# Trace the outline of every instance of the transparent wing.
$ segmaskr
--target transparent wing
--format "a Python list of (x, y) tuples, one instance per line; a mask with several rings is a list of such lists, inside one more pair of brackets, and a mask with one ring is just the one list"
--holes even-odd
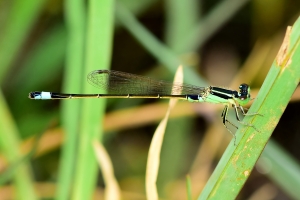
[[(143, 95), (152, 94), (168, 95), (173, 94), (192, 94), (199, 95), (203, 94), (205, 87), (199, 87), (188, 84), (178, 84), (165, 81), (161, 81), (142, 76), (132, 74), (128, 73), (110, 70), (96, 70), (89, 73), (87, 78), (89, 83), (99, 88), (106, 90), (108, 94), (140, 94), (138, 95), (145, 94)], [(178, 93), (179, 90), (182, 93)]]

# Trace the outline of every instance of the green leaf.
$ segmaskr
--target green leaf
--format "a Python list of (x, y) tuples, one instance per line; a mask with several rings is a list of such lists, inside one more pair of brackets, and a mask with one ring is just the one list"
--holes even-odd
[(269, 72), (259, 93), (249, 111), (249, 113), (258, 113), (264, 115), (246, 116), (243, 122), (254, 125), (259, 132), (255, 131), (252, 127), (242, 125), (237, 133), (237, 146), (233, 146), (233, 140), (226, 150), (216, 169), (210, 178), (199, 199), (235, 199), (251, 173), (254, 166), (262, 152), (288, 104), (292, 95), (299, 83), (300, 71), (299, 62), (300, 64), (300, 21), (298, 18), (291, 31), (288, 30), (284, 42)]

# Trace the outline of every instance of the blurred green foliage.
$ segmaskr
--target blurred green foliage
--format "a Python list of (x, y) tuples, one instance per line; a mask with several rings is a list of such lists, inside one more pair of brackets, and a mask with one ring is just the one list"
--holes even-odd
[[(88, 198), (93, 194), (96, 199), (95, 185), (102, 196), (104, 185), (101, 174), (98, 175), (96, 163), (88, 142), (93, 139), (102, 140), (113, 161), (116, 176), (124, 193), (123, 199), (144, 199), (144, 179), (146, 162), (149, 145), (158, 120), (157, 115), (162, 109), (156, 101), (146, 100), (110, 100), (106, 103), (98, 100), (54, 101), (34, 101), (27, 98), (28, 92), (37, 90), (79, 93), (98, 92), (86, 83), (86, 75), (90, 70), (108, 68), (170, 80), (179, 64), (185, 65), (185, 82), (203, 86), (210, 85), (232, 86), (233, 90), (238, 87), (234, 81), (242, 82), (249, 77), (254, 77), (248, 81), (254, 91), (261, 85), (279, 49), (287, 26), (294, 24), (299, 14), (300, 2), (278, 0), (272, 1), (223, 0), (209, 1), (154, 0), (140, 1), (127, 0), (111, 1), (66, 1), (1, 0), (0, 5), (0, 119), (1, 179), (0, 198), (33, 199), (44, 198), (53, 199)], [(159, 197), (167, 199), (186, 199), (185, 175), (190, 174), (191, 179), (188, 184), (189, 196), (198, 197), (227, 145), (230, 136), (222, 126), (219, 130), (215, 124), (221, 125), (220, 110), (212, 109), (210, 105), (201, 105), (193, 104), (186, 108), (191, 113), (170, 120), (163, 145), (158, 183)], [(298, 115), (300, 108), (297, 102), (289, 105), (273, 134), (273, 140), (263, 160), (280, 170), (264, 172), (254, 169), (251, 175), (239, 195), (237, 199), (255, 198), (294, 198), (298, 191), (293, 192), (286, 187), (287, 183), (299, 182), (299, 154), (298, 147), (300, 142), (299, 133), (300, 127)], [(148, 104), (154, 105), (153, 112), (148, 112), (138, 117), (129, 113), (129, 108), (143, 109)], [(123, 123), (129, 125), (105, 131), (111, 116), (116, 127), (122, 114), (127, 116)], [(247, 68), (251, 71), (252, 67), (258, 67), (257, 74), (242, 73), (248, 62), (260, 65)], [(41, 133), (45, 133), (41, 139), (26, 148), (27, 141)], [(37, 155), (27, 159), (23, 159), (34, 145), (37, 145)], [(275, 162), (278, 154), (285, 164), (279, 167)], [(151, 118), (146, 122), (134, 122), (146, 117)], [(265, 50), (263, 58), (254, 53)], [(213, 138), (210, 132), (217, 132)], [(12, 186), (14, 192), (7, 192)], [(49, 192), (43, 192), (42, 186)], [(285, 172), (293, 172), (291, 176)]]

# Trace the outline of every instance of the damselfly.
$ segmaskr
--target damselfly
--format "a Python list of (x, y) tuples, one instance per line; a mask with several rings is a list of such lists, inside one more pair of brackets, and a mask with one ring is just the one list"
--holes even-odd
[(38, 91), (29, 93), (29, 99), (40, 99), (44, 100), (51, 99), (67, 99), (90, 98), (146, 98), (169, 99), (175, 99), (186, 100), (190, 102), (205, 102), (217, 104), (224, 104), (225, 106), (221, 115), (223, 124), (232, 135), (235, 136), (227, 126), (226, 123), (230, 124), (236, 128), (239, 128), (227, 119), (228, 110), (230, 105), (234, 108), (237, 121), (243, 125), (250, 126), (257, 130), (253, 125), (244, 123), (240, 119), (238, 111), (239, 108), (243, 115), (257, 115), (258, 113), (247, 114), (242, 106), (246, 105), (250, 100), (250, 86), (244, 83), (239, 86), (239, 91), (231, 90), (219, 87), (210, 86), (206, 87), (200, 87), (188, 84), (177, 83), (173, 83), (165, 81), (155, 80), (148, 77), (141, 76), (128, 73), (110, 70), (97, 70), (90, 72), (87, 78), (89, 83), (97, 87), (105, 90), (106, 94), (70, 94), (50, 92), (40, 92)]

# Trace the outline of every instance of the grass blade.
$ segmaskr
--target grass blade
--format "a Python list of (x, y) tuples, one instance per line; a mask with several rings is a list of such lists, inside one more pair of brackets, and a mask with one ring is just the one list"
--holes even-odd
[[(155, 132), (152, 140), (151, 143), (148, 156), (146, 174), (146, 191), (147, 199), (155, 200), (158, 199), (158, 194), (156, 184), (158, 172), (160, 161), (160, 155), (163, 139), (165, 132), (166, 127), (170, 112), (175, 105), (177, 101), (178, 100), (172, 99), (171, 98), (169, 105), (169, 107), (165, 116), (158, 126)], [(179, 67), (176, 73), (174, 80), (174, 82), (181, 83), (183, 82), (183, 71), (182, 67)]]
[(117, 200), (121, 199), (120, 189), (117, 181), (114, 175), (114, 172), (111, 160), (110, 160), (109, 156), (104, 147), (102, 144), (96, 141), (93, 144), (95, 153), (100, 167), (103, 175), (104, 180), (106, 187), (105, 191), (105, 195), (104, 199), (109, 200)]
[(238, 146), (233, 146), (233, 141), (227, 149), (214, 172), (210, 178), (199, 199), (235, 199), (249, 176), (256, 162), (263, 150), (285, 109), (289, 101), (299, 82), (300, 72), (299, 64), (300, 60), (300, 21), (298, 18), (291, 31), (291, 28), (288, 29), (285, 39), (281, 48), (255, 101), (248, 112), (253, 113), (258, 112), (264, 116), (248, 116), (243, 120), (247, 123), (253, 124), (260, 132), (255, 131), (254, 129), (250, 127), (242, 126), (237, 133)]
[[(22, 157), (21, 153), (17, 147), (19, 146), (19, 137), (18, 139), (19, 134), (17, 130), (16, 126), (8, 109), (8, 107), (3, 98), (2, 92), (0, 90), (0, 146), (1, 150), (11, 165), (12, 164), (19, 161)], [(34, 189), (32, 180), (31, 173), (28, 166), (29, 162), (22, 162), (13, 173), (13, 184), (15, 188), (15, 196), (14, 198), (22, 200), (31, 199), (37, 199)], [(2, 176), (6, 176), (3, 173)]]
[[(77, 93), (81, 93), (82, 82), (77, 80), (82, 79), (83, 69), (84, 47), (86, 20), (85, 6), (84, 1), (73, 1), (69, 0), (65, 2), (66, 19), (68, 32), (68, 39), (66, 55), (66, 62), (65, 75), (63, 89), (64, 92), (68, 92), (73, 91)], [(62, 120), (65, 132), (65, 141), (62, 148), (62, 154), (61, 158), (57, 191), (56, 196), (57, 199), (68, 199), (71, 190), (71, 186), (74, 176), (76, 155), (77, 153), (76, 146), (79, 139), (79, 129), (81, 101), (62, 101)]]
[(34, 23), (38, 19), (37, 17), (42, 10), (43, 6), (46, 1), (45, 0), (37, 1), (33, 0), (25, 1), (21, 0), (13, 1), (13, 5), (10, 14), (7, 18), (6, 26), (1, 35), (0, 42), (0, 80), (2, 80), (6, 72), (12, 63), (17, 54), (24, 42), (30, 30)]
[[(77, 168), (76, 170), (74, 186), (72, 197), (72, 199), (90, 199), (95, 187), (97, 176), (97, 166), (92, 145), (92, 141), (99, 140), (102, 136), (103, 128), (101, 123), (103, 120), (106, 102), (105, 99), (82, 99), (82, 105), (80, 125), (80, 135), (77, 164), (75, 164)], [(84, 74), (87, 74), (91, 71), (97, 69), (101, 66), (101, 69), (108, 69), (110, 65), (112, 45), (112, 41), (114, 24), (114, 0), (104, 0), (100, 1), (96, 0), (90, 0), (88, 4), (87, 37)], [(93, 87), (86, 82), (85, 81), (83, 88), (83, 93), (98, 93), (99, 89)]]
[(260, 159), (257, 164), (259, 168), (263, 170), (270, 179), (271, 179), (293, 199), (297, 199), (300, 195), (299, 187), (300, 183), (300, 165), (294, 157), (293, 157), (281, 147), (274, 140), (270, 140), (267, 145)]

